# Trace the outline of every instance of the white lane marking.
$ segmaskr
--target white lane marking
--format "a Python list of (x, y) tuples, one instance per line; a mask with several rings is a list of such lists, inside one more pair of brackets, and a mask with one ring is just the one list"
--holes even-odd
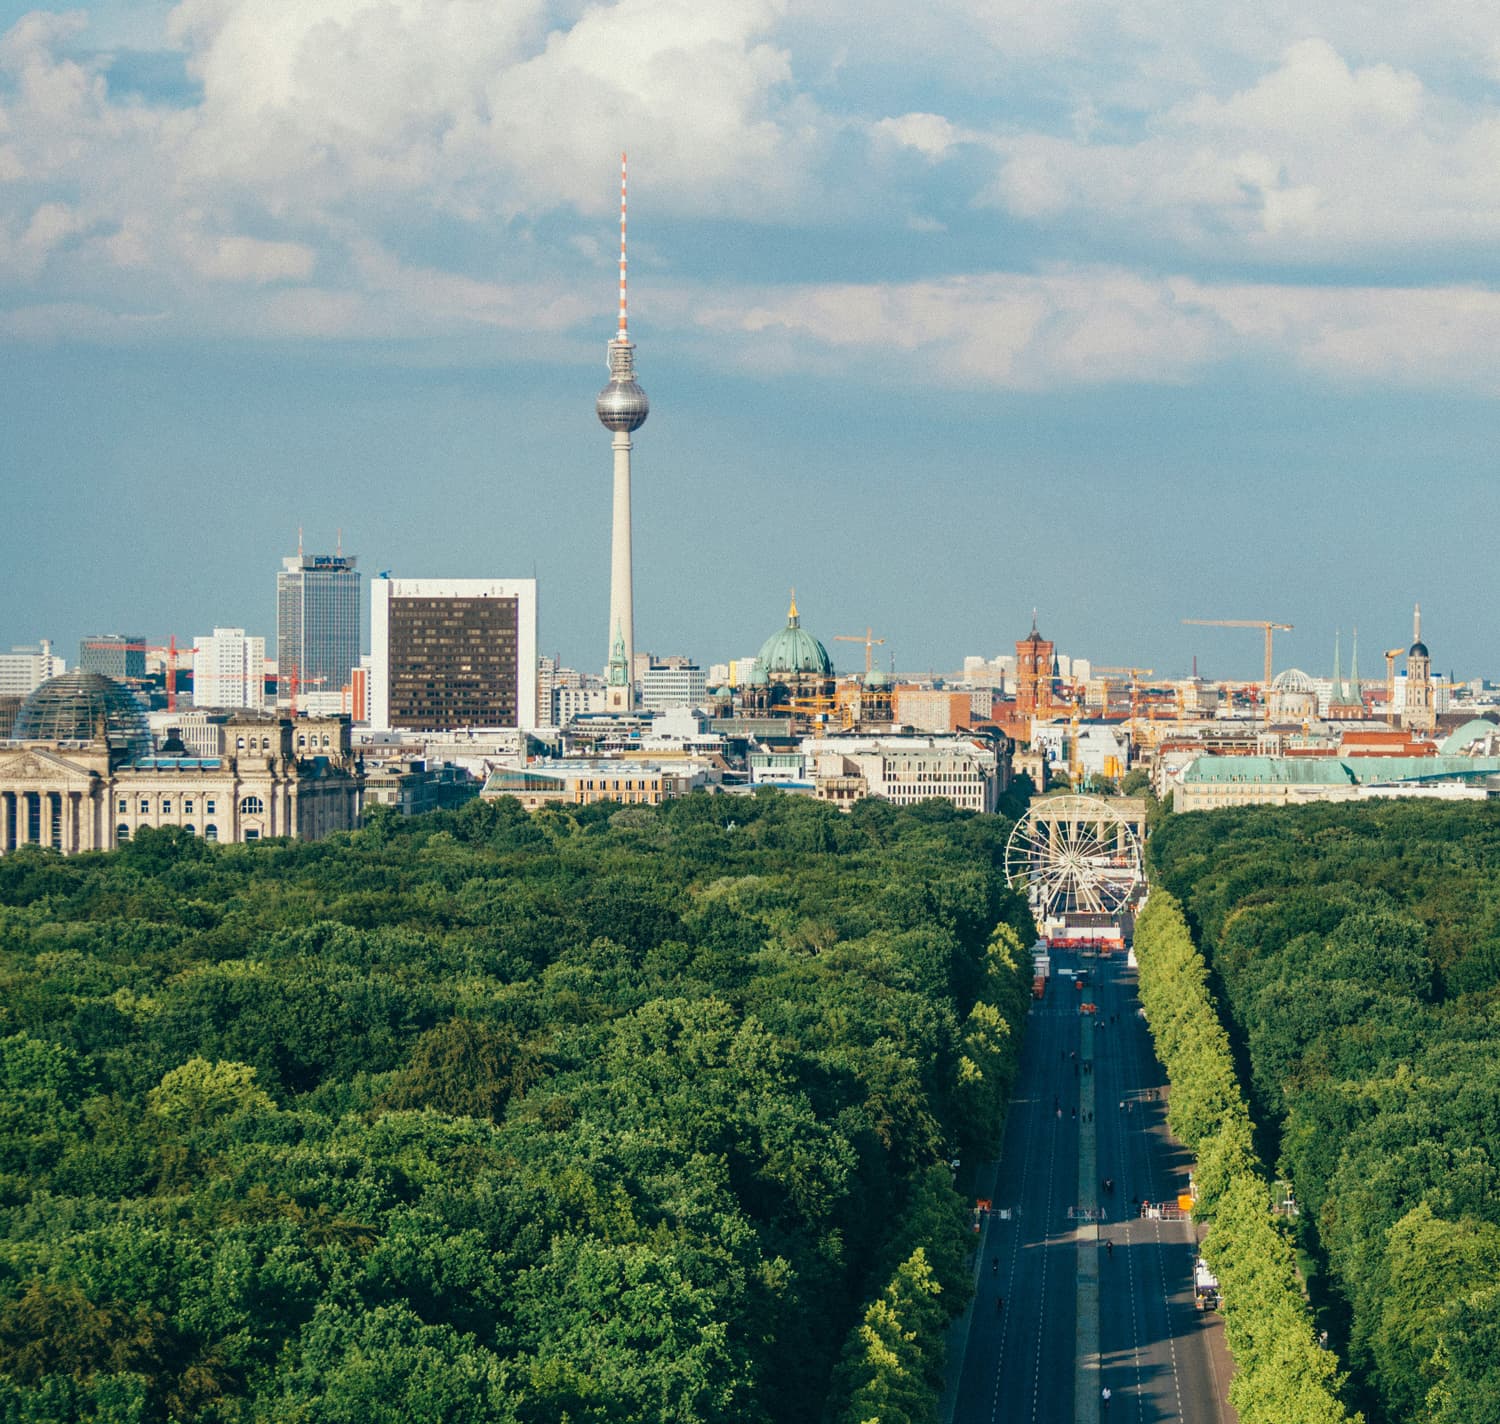
[(1166, 1261), (1168, 1253), (1162, 1239), (1161, 1222), (1159, 1217), (1155, 1224), (1155, 1234), (1157, 1239), (1159, 1276), (1167, 1323), (1167, 1339), (1170, 1355), (1172, 1376), (1177, 1407), (1177, 1418), (1183, 1418), (1183, 1402), (1176, 1347), (1176, 1331), (1173, 1327), (1172, 1314), (1172, 1300), (1166, 1276)]
[[(1018, 1208), (1024, 1203), (1026, 1185), (1030, 1174), (1037, 1129), (1035, 1121), (1024, 1134), (1020, 1175), (1016, 1191), (1016, 1204)], [(1014, 1301), (1014, 1286), (1022, 1241), (1021, 1222), (1024, 1218), (1019, 1211), (1012, 1218), (1011, 1249), (1006, 1278), (1007, 1300)], [(998, 1417), (999, 1398), (1006, 1343), (1010, 1328), (1010, 1312), (1001, 1312), (1000, 1346), (995, 1365), (995, 1382), (992, 1397), (991, 1421)], [(1034, 1045), (1033, 1053), (1037, 1077), (1037, 1095), (1021, 1101), (1029, 1108), (1034, 1119), (1043, 1100), (1040, 1090), (1042, 1073), (1040, 1045)], [(1055, 1133), (1053, 1139), (1055, 1152)]]

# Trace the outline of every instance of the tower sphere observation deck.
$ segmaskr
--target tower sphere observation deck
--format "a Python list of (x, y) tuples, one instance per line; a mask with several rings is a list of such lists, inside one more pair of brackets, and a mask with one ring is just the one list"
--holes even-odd
[[(633, 377), (633, 349), (626, 343), (628, 351), (617, 353), (617, 348), (622, 344), (618, 340), (610, 343), (610, 362), (612, 378), (596, 399), (596, 412), (601, 423), (608, 429), (618, 432), (633, 432), (643, 425), (649, 413), (649, 403), (645, 392)], [(617, 354), (626, 355), (626, 360), (617, 361)]]

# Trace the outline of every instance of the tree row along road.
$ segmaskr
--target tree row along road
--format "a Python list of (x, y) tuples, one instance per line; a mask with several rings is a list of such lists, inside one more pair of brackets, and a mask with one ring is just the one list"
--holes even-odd
[[(1188, 1186), (1190, 1161), (1165, 1128), (1166, 1084), (1137, 1007), (1133, 972), (1120, 959), (1054, 955), (1054, 977), (1029, 1017), (1021, 1070), (999, 1161), (979, 1174), (994, 1205), (978, 1236), (975, 1301), (962, 1331), (964, 1354), (944, 1411), (958, 1424), (1073, 1424), (1101, 1417), (1135, 1423), (1233, 1424), (1234, 1414), (1225, 1401), (1230, 1367), (1216, 1316), (1199, 1314), (1193, 1303), (1194, 1226), (1189, 1219), (1142, 1213), (1141, 1203), (1172, 1203)], [(1056, 971), (1085, 967), (1092, 981), (1082, 993)], [(1084, 999), (1099, 1006), (1096, 1017), (1078, 1012)]]

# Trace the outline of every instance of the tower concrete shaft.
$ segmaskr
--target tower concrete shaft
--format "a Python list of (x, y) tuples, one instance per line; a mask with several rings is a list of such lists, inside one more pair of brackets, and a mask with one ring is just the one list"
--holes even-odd
[(633, 576), (631, 496), (631, 460), (632, 442), (628, 430), (617, 430), (613, 438), (613, 504), (610, 615), (612, 659), (623, 652), (625, 679), (623, 690), (611, 685), (609, 691), (610, 710), (632, 711), (634, 669)]

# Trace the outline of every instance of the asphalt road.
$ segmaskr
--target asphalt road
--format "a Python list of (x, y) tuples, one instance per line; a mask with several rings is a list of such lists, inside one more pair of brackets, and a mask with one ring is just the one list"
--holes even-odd
[[(1099, 959), (1056, 954), (1049, 989), (1028, 1020), (1021, 1072), (998, 1165), (993, 1167), (992, 1212), (982, 1224), (976, 1265), (976, 1300), (959, 1336), (965, 1349), (948, 1402), (955, 1424), (1076, 1424), (1103, 1418), (1128, 1424), (1233, 1424), (1235, 1414), (1223, 1400), (1230, 1370), (1216, 1316), (1195, 1310), (1192, 1289), (1194, 1227), (1190, 1220), (1142, 1217), (1139, 1202), (1172, 1202), (1188, 1185), (1189, 1158), (1165, 1130), (1166, 1090), (1122, 955)], [(1080, 993), (1057, 972), (1086, 967), (1093, 982)], [(1097, 1017), (1079, 1014), (1084, 999), (1098, 1004)], [(1107, 1413), (1100, 1391), (1112, 1391)]]

